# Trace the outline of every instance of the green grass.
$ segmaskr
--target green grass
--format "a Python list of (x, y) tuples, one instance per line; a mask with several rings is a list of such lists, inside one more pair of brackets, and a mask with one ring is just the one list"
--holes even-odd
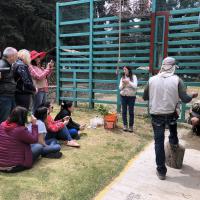
[[(0, 173), (0, 199), (5, 200), (40, 200), (87, 200), (91, 199), (117, 176), (129, 160), (141, 151), (148, 142), (152, 139), (151, 132), (151, 127), (147, 119), (139, 117), (136, 117), (136, 134), (123, 133), (120, 127), (114, 131), (107, 131), (102, 127), (95, 129), (86, 129), (87, 136), (82, 137), (79, 142), (82, 148), (78, 149), (62, 146), (63, 157), (58, 160), (47, 159), (43, 158), (38, 161), (31, 170), (30, 170), (15, 174), (6, 174)], [(96, 112), (85, 109), (77, 109), (74, 114), (74, 119), (81, 122), (88, 124), (90, 119), (96, 116)], [(119, 126), (121, 126), (121, 120), (119, 120)]]

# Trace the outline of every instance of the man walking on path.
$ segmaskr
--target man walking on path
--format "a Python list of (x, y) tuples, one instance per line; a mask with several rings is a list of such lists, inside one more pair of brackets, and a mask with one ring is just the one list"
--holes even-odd
[(8, 47), (4, 50), (2, 59), (0, 61), (0, 123), (6, 120), (9, 115), (14, 107), (15, 105), (15, 101), (14, 97), (16, 88), (16, 84), (14, 80), (13, 73), (12, 65), (17, 59), (17, 50), (11, 47)]
[(164, 180), (166, 177), (167, 169), (165, 165), (165, 159), (164, 140), (165, 136), (164, 135), (165, 130), (165, 126), (168, 125), (170, 133), (169, 138), (169, 142), (172, 147), (178, 147), (178, 143), (179, 143), (177, 135), (177, 121), (178, 117), (176, 112), (176, 108), (180, 99), (185, 103), (191, 102), (192, 98), (195, 98), (199, 95), (196, 93), (190, 94), (192, 95), (187, 94), (186, 89), (182, 80), (176, 75), (174, 75), (176, 68), (176, 63), (175, 59), (171, 57), (168, 57), (163, 60), (160, 72), (155, 76), (151, 77), (145, 89), (143, 99), (145, 100), (149, 100), (149, 107), (152, 120), (152, 124), (154, 132), (155, 148), (156, 159), (157, 169), (157, 174), (159, 179)]

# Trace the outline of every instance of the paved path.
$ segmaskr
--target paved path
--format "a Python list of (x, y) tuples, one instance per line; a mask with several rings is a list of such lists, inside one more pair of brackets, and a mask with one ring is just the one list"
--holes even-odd
[(200, 200), (200, 138), (198, 137), (186, 134), (186, 130), (182, 129), (179, 131), (181, 135), (181, 144), (185, 145), (186, 149), (184, 160), (184, 167), (180, 170), (173, 169), (168, 167), (167, 179), (164, 181), (160, 181), (155, 174), (154, 149), (154, 144), (152, 143), (138, 156), (124, 172), (122, 172), (123, 176), (118, 177), (114, 182), (98, 195), (95, 199), (98, 200), (164, 200)]

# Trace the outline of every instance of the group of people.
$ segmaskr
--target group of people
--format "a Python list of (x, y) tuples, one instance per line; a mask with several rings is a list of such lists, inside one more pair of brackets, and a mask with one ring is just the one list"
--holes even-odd
[[(4, 50), (2, 59), (0, 61), (0, 142), (0, 171), (7, 172), (16, 172), (31, 168), (33, 164), (40, 156), (48, 158), (59, 158), (62, 156), (61, 147), (58, 140), (63, 140), (65, 145), (77, 148), (81, 146), (76, 142), (80, 137), (80, 130), (84, 130), (85, 126), (77, 123), (73, 120), (71, 115), (74, 109), (72, 101), (63, 101), (61, 105), (60, 112), (56, 115), (55, 120), (51, 115), (53, 111), (53, 105), (47, 101), (48, 83), (47, 78), (52, 72), (54, 65), (53, 61), (49, 62), (46, 68), (43, 68), (42, 59), (44, 59), (45, 53), (43, 52), (39, 53), (35, 51), (30, 52), (24, 49), (17, 52), (17, 50), (11, 47), (9, 47)], [(32, 109), (31, 106), (31, 99), (32, 101)]]
[[(161, 69), (158, 74), (150, 78), (145, 88), (144, 92), (143, 99), (149, 101), (149, 111), (151, 116), (153, 129), (154, 133), (155, 147), (156, 160), (157, 168), (156, 173), (159, 179), (164, 180), (166, 177), (167, 169), (165, 163), (165, 155), (164, 144), (165, 134), (164, 136), (166, 125), (169, 129), (170, 134), (169, 137), (169, 142), (172, 148), (174, 149), (178, 148), (179, 141), (177, 134), (177, 121), (179, 117), (177, 110), (180, 100), (184, 103), (188, 103), (198, 96), (198, 93), (187, 94), (186, 89), (182, 80), (175, 73), (177, 67), (175, 58), (168, 57), (163, 60), (162, 64)], [(136, 97), (137, 83), (137, 79), (136, 75), (133, 75), (131, 69), (128, 67), (123, 67), (124, 72), (120, 82), (119, 89), (120, 89), (122, 108), (123, 130), (133, 132), (134, 116), (134, 106)], [(196, 133), (200, 131), (200, 103), (196, 103), (192, 108), (190, 114), (189, 123), (193, 125), (193, 129)], [(129, 128), (127, 121), (127, 108), (129, 108)]]

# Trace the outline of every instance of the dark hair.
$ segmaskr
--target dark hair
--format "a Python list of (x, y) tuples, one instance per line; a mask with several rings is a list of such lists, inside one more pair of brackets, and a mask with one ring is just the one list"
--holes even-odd
[(16, 123), (21, 126), (25, 126), (25, 125), (27, 122), (28, 110), (26, 108), (19, 106), (17, 106), (17, 107), (13, 109), (8, 119), (9, 122), (12, 123)]
[(73, 103), (72, 101), (63, 101), (61, 104), (61, 110), (65, 109), (68, 110), (68, 108), (72, 107)]
[(46, 102), (41, 104), (39, 107), (45, 107), (49, 109), (51, 105), (52, 104), (48, 101)]
[(32, 60), (31, 63), (33, 66), (37, 66), (37, 64), (35, 60)]
[(44, 122), (45, 121), (47, 117), (47, 113), (48, 109), (47, 107), (40, 107), (35, 111), (34, 115), (36, 118)]
[[(130, 67), (124, 66), (123, 69), (124, 67), (128, 69), (128, 76), (132, 82), (133, 80), (133, 75), (132, 71)], [(123, 72), (122, 77), (125, 78), (125, 73), (124, 74)]]

